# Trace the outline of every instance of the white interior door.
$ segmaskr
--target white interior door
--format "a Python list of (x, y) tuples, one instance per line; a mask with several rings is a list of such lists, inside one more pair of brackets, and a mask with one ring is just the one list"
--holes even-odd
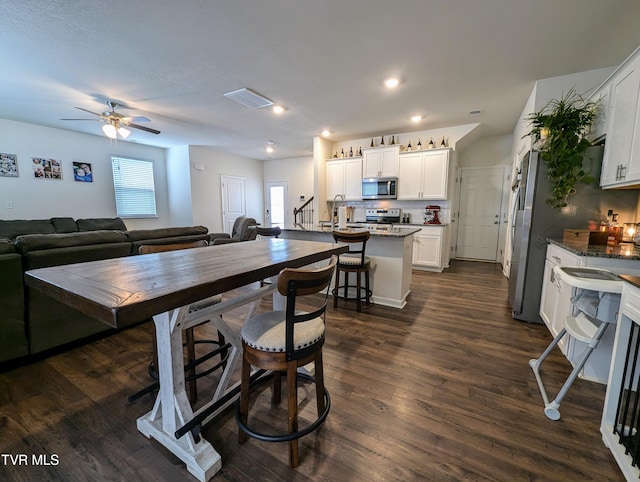
[(457, 248), (457, 257), (489, 261), (497, 261), (498, 244), (501, 222), (501, 211), (504, 169), (500, 167), (494, 168), (468, 169), (461, 169), (460, 202), (459, 210)]
[(231, 234), (233, 225), (236, 218), (246, 214), (245, 178), (233, 176), (221, 175), (221, 187), (223, 215), (223, 226), (224, 232)]
[(284, 228), (286, 224), (289, 224), (288, 213), (288, 187), (287, 182), (267, 182), (265, 185), (265, 226), (269, 227), (274, 226), (278, 226)]

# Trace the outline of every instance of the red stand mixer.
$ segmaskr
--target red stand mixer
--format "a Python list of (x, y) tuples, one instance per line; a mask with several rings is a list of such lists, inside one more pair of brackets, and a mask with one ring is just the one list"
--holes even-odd
[(429, 205), (425, 207), (424, 216), (424, 224), (441, 224), (438, 217), (438, 213), (441, 209), (440, 206), (434, 205)]

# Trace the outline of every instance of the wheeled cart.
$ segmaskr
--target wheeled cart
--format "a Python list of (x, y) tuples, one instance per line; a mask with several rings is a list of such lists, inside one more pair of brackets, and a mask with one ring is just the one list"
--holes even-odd
[[(555, 282), (563, 281), (575, 289), (575, 295), (571, 298), (572, 312), (564, 321), (564, 327), (545, 350), (539, 358), (530, 360), (529, 364), (535, 375), (545, 406), (544, 413), (551, 421), (560, 419), (559, 406), (584, 365), (604, 334), (608, 326), (616, 323), (620, 302), (620, 295), (624, 281), (614, 274), (605, 270), (594, 268), (587, 268), (555, 266), (553, 270)], [(588, 345), (554, 400), (550, 401), (541, 378), (540, 369), (542, 363), (554, 348), (566, 334)]]

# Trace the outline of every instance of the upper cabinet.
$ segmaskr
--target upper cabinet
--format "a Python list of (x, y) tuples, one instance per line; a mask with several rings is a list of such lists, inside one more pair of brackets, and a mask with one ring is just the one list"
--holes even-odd
[(398, 169), (400, 145), (391, 145), (391, 146), (371, 148), (362, 149), (363, 159), (362, 158), (363, 167), (362, 178), (385, 177), (398, 177)]
[(608, 87), (608, 108), (606, 112), (606, 139), (600, 184), (604, 188), (621, 187), (640, 184), (640, 57), (637, 52), (622, 65), (599, 91), (604, 92)]
[(403, 153), (399, 156), (398, 195), (398, 200), (446, 200), (448, 195), (449, 166), (450, 148)]
[(346, 201), (353, 200), (362, 200), (361, 192), (362, 182), (362, 158), (354, 158), (334, 159), (326, 161), (326, 196), (327, 200), (333, 200), (336, 195), (343, 195)]

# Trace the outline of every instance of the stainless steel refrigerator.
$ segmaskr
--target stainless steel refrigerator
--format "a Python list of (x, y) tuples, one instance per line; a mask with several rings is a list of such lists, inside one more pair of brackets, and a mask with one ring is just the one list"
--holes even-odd
[[(510, 271), (508, 296), (512, 307), (514, 319), (531, 322), (542, 323), (539, 311), (547, 243), (548, 239), (562, 240), (564, 229), (587, 229), (590, 218), (600, 221), (610, 208), (620, 215), (620, 221), (634, 223), (639, 190), (603, 190), (596, 186), (581, 184), (576, 187), (577, 193), (570, 197), (568, 206), (560, 210), (553, 208), (544, 201), (550, 197), (550, 188), (544, 163), (538, 151), (529, 151), (523, 158), (518, 179), (513, 183), (514, 201), (512, 208), (512, 253)], [(603, 150), (601, 146), (590, 147), (585, 157), (584, 165), (596, 179), (600, 178)]]

